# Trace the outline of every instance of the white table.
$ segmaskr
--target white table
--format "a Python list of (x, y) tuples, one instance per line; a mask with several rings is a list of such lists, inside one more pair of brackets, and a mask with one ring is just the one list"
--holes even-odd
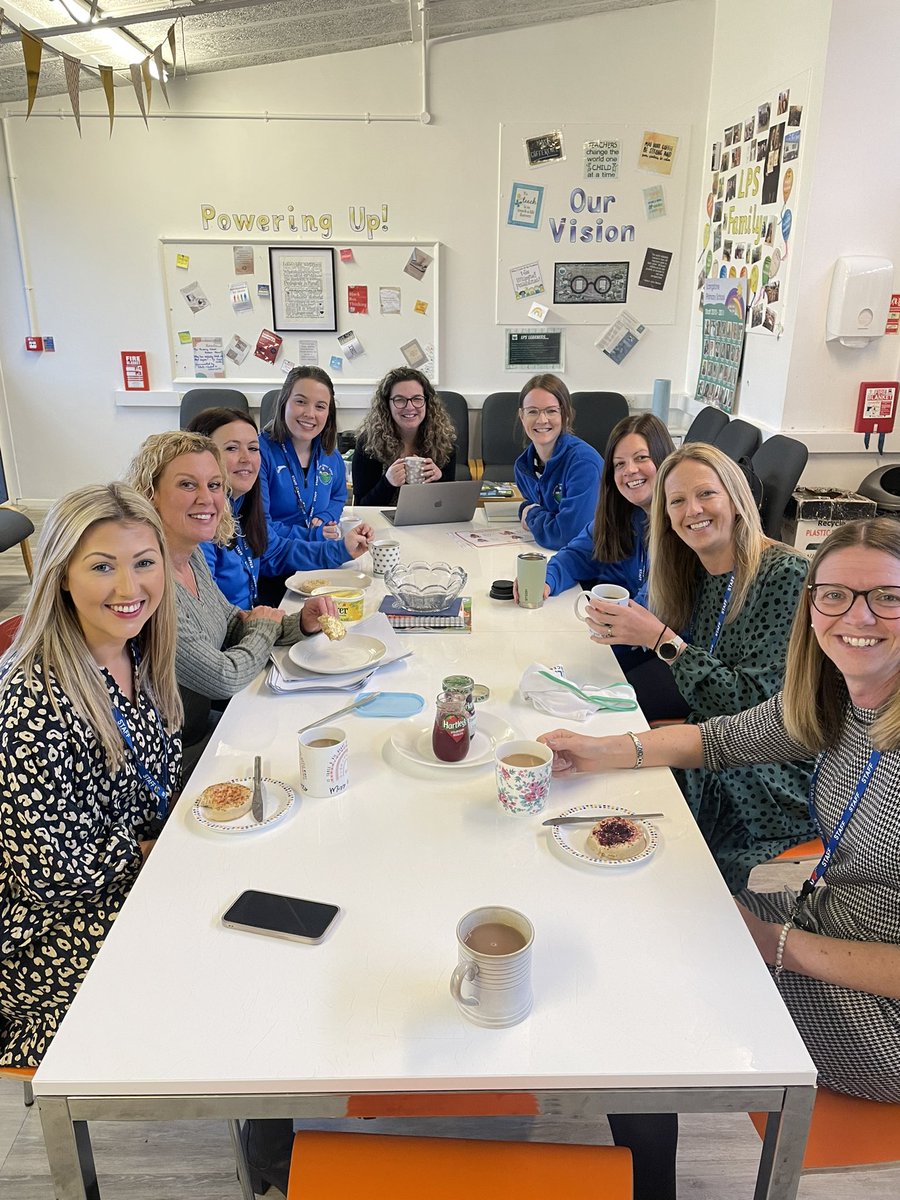
[[(200, 829), (189, 809), (203, 785), (249, 769), (253, 751), (263, 754), (265, 772), (297, 786), (296, 728), (347, 703), (342, 696), (275, 697), (258, 681), (234, 700), (33, 1081), (58, 1198), (76, 1200), (98, 1193), (83, 1178), (77, 1151), (91, 1169), (85, 1121), (212, 1117), (344, 1116), (349, 1097), (372, 1093), (522, 1091), (535, 1094), (541, 1111), (589, 1117), (611, 1111), (767, 1111), (771, 1114), (755, 1196), (789, 1200), (796, 1195), (816, 1073), (669, 772), (661, 769), (555, 782), (548, 812), (602, 800), (663, 812), (660, 849), (652, 859), (627, 869), (590, 868), (562, 856), (536, 818), (510, 818), (497, 807), (491, 768), (437, 769), (409, 764), (389, 745), (390, 721), (343, 717), (351, 748), (351, 789), (338, 799), (301, 799), (283, 825), (241, 838)], [(529, 661), (561, 662), (575, 681), (613, 682), (621, 676), (609, 650), (592, 643), (572, 614), (573, 592), (530, 612), (486, 598), (492, 577), (513, 577), (516, 549), (471, 550), (436, 527), (397, 530), (404, 556), (460, 562), (468, 569), (475, 633), (409, 636), (415, 657), (382, 670), (371, 684), (424, 695), (427, 715), (444, 674), (465, 671), (492, 688), (485, 706), (531, 737), (558, 724), (518, 699), (517, 684)], [(471, 1025), (457, 1011), (448, 993), (457, 919), (473, 906), (504, 903), (526, 912), (535, 924), (534, 1011), (523, 1024), (499, 1032)], [(345, 912), (323, 945), (307, 946), (226, 930), (219, 918), (234, 897), (249, 886), (338, 903)], [(597, 714), (584, 728), (593, 734), (646, 728), (640, 714)], [(365, 595), (371, 612), (384, 592), (378, 579)]]

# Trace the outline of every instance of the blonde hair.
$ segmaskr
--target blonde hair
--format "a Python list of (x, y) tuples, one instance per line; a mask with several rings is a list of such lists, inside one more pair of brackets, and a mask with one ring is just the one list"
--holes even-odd
[[(128, 483), (155, 506), (155, 490), (163, 471), (169, 464), (182, 455), (208, 453), (214, 457), (222, 477), (224, 494), (230, 497), (231, 491), (228, 481), (228, 473), (220, 450), (212, 439), (201, 434), (184, 431), (167, 431), (147, 437), (130, 464), (126, 476)], [(216, 545), (225, 546), (231, 544), (235, 537), (235, 524), (230, 504), (226, 504), (212, 540)]]
[[(900, 523), (891, 518), (882, 517), (866, 521), (851, 522), (836, 529), (820, 546), (811, 565), (808, 585), (803, 591), (796, 611), (788, 649), (783, 696), (785, 726), (790, 736), (815, 753), (837, 743), (848, 692), (840, 671), (821, 649), (811, 622), (811, 586), (818, 582), (828, 556), (839, 550), (860, 546), (883, 552), (900, 561)], [(884, 751), (900, 750), (900, 689), (884, 706), (869, 731), (873, 746)]]
[(21, 669), (27, 689), (38, 691), (36, 668), (40, 663), (54, 712), (61, 715), (50, 677), (67, 697), (77, 715), (91, 727), (102, 747), (110, 773), (118, 771), (125, 759), (125, 748), (113, 718), (107, 688), (86, 643), (72, 598), (64, 586), (71, 561), (82, 539), (97, 525), (107, 523), (148, 525), (159, 546), (164, 573), (164, 592), (158, 607), (135, 638), (141, 656), (136, 672), (136, 689), (147, 693), (170, 732), (180, 728), (183, 718), (182, 704), (175, 676), (176, 621), (173, 578), (160, 518), (148, 501), (124, 483), (85, 486), (59, 500), (47, 514), (36, 551), (33, 588), (15, 640), (0, 662), (0, 694), (7, 689), (13, 673)]
[(696, 555), (673, 529), (666, 507), (665, 484), (673, 470), (685, 461), (698, 462), (714, 471), (735, 510), (733, 533), (735, 582), (725, 624), (732, 622), (739, 616), (759, 569), (763, 552), (771, 543), (762, 530), (760, 517), (747, 481), (739, 465), (715, 447), (701, 442), (692, 442), (684, 445), (668, 456), (659, 467), (655, 481), (650, 521), (650, 553), (649, 606), (667, 625), (676, 630), (686, 628), (690, 622), (700, 582), (702, 567)]

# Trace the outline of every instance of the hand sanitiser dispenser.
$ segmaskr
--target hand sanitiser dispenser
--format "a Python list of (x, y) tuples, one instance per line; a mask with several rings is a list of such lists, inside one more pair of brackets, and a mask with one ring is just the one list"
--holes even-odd
[(891, 261), (882, 257), (858, 255), (838, 258), (833, 271), (826, 321), (826, 341), (838, 340), (842, 345), (853, 348), (865, 347), (874, 339), (884, 334), (892, 290), (894, 269)]

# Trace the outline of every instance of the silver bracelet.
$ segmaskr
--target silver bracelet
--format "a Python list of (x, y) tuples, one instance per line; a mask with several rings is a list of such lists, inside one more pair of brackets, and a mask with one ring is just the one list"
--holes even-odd
[(781, 930), (776, 948), (774, 960), (774, 975), (776, 980), (779, 979), (784, 969), (783, 958), (787, 937), (790, 931), (795, 928), (793, 920), (788, 920), (784, 924)]
[(636, 756), (636, 760), (632, 769), (638, 769), (643, 766), (644, 756), (644, 748), (641, 741), (633, 731), (626, 731), (628, 736), (632, 741), (634, 745)]

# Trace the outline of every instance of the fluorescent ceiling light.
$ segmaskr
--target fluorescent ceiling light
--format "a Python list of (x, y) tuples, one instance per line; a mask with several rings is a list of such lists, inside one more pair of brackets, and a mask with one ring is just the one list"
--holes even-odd
[[(100, 38), (120, 57), (124, 57), (129, 64), (141, 63), (147, 56), (147, 52), (126, 33), (116, 28), (94, 29), (91, 35)], [(60, 3), (67, 13), (78, 23), (83, 23), (87, 20), (95, 23), (101, 19), (96, 13), (91, 18), (91, 6), (83, 0), (60, 0)], [(152, 77), (159, 80), (159, 74), (155, 60), (151, 57), (149, 65), (149, 71)], [(168, 71), (164, 70), (163, 82), (168, 81), (169, 75)]]

